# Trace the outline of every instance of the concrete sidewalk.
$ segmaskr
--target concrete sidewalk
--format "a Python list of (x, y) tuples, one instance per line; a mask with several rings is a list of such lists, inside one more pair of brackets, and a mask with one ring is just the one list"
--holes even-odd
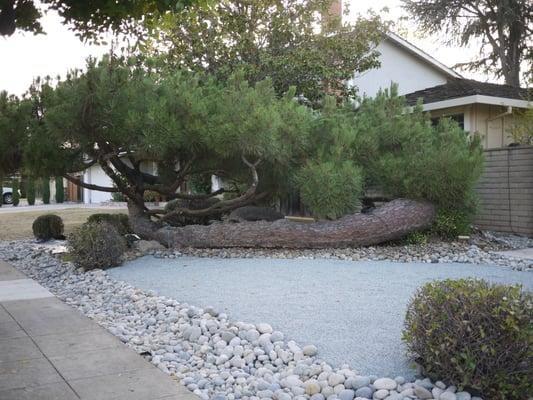
[(91, 320), (53, 296), (50, 292), (9, 265), (0, 261), (0, 400), (74, 400), (78, 399), (111, 400), (198, 400), (196, 396), (136, 353)]

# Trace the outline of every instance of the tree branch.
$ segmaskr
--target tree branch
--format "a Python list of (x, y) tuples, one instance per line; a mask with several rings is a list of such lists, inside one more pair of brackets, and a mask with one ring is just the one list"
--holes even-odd
[[(262, 159), (259, 159), (254, 163), (249, 162), (243, 154), (242, 157), (242, 161), (249, 167), (252, 177), (252, 183), (244, 193), (236, 198), (218, 202), (209, 207), (198, 210), (191, 210), (187, 208), (178, 208), (167, 214), (163, 217), (163, 221), (173, 215), (204, 216), (212, 214), (216, 212), (219, 213), (235, 209), (236, 208), (248, 204), (256, 199), (265, 197), (268, 193), (264, 192), (259, 195), (255, 195), (259, 181), (258, 174), (256, 168), (260, 163)], [(155, 214), (161, 214), (160, 210), (150, 210)]]
[(67, 174), (64, 174), (63, 177), (69, 181), (79, 186), (87, 189), (113, 193), (121, 191), (117, 188), (111, 187), (105, 187), (97, 185), (85, 183), (81, 179), (71, 176)]

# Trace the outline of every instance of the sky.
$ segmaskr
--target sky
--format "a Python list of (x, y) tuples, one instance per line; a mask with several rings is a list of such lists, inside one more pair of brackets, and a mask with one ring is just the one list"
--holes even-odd
[[(46, 35), (36, 35), (17, 32), (9, 37), (0, 37), (0, 90), (6, 90), (10, 93), (20, 95), (26, 91), (36, 76), (49, 76), (65, 75), (71, 68), (83, 68), (87, 57), (92, 56), (99, 57), (109, 50), (109, 46), (96, 46), (83, 43), (63, 24), (57, 14), (50, 13), (41, 20)], [(416, 33), (416, 27), (407, 21), (404, 25), (408, 32), (402, 32), (403, 37), (449, 67), (460, 62), (469, 61), (475, 54), (476, 49), (454, 48), (443, 46), (435, 37), (420, 37)], [(351, 0), (343, 2), (349, 4), (352, 18), (357, 12), (364, 15), (369, 8), (377, 12), (386, 7), (390, 10), (384, 17), (391, 20), (397, 20), (406, 14), (400, 7), (401, 0)], [(491, 78), (483, 75), (461, 72), (463, 76), (485, 81)]]

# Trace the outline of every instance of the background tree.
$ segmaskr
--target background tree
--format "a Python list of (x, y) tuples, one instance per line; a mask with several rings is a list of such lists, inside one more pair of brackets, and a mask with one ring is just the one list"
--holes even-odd
[(18, 206), (20, 201), (20, 197), (19, 188), (20, 186), (18, 178), (13, 178), (12, 183), (12, 195), (13, 203), (12, 201), (13, 206)]
[(530, 107), (526, 110), (515, 114), (515, 116), (513, 119), (512, 124), (508, 132), (513, 140), (513, 144), (533, 145), (533, 108)]
[(463, 46), (473, 44), (477, 45), (477, 41), (481, 42), (480, 58), (459, 65), (469, 70), (481, 70), (492, 73), (505, 79), (505, 83), (516, 87), (520, 86), (520, 71), (523, 66), (525, 79), (533, 77), (533, 2), (529, 0), (403, 0), (404, 6), (426, 32), (433, 33), (443, 32), (449, 38), (447, 43), (458, 43)]
[(194, 3), (204, 3), (200, 0), (142, 0), (132, 1), (96, 0), (87, 1), (69, 0), (42, 0), (38, 2), (33, 0), (0, 0), (0, 35), (9, 36), (18, 30), (40, 34), (44, 33), (40, 20), (48, 10), (54, 10), (58, 12), (65, 24), (71, 25), (81, 39), (96, 40), (103, 33), (108, 30), (128, 34), (139, 33), (139, 20), (147, 21), (169, 11), (178, 11)]
[(35, 187), (35, 181), (32, 177), (28, 177), (26, 181), (26, 196), (28, 203), (28, 205), (34, 205), (35, 203), (35, 194), (36, 196)]
[(365, 19), (359, 18), (354, 24), (342, 25), (339, 18), (331, 17), (323, 20), (321, 16), (328, 12), (332, 0), (231, 0), (221, 2), (214, 2), (207, 7), (192, 6), (182, 13), (163, 16), (155, 30), (156, 35), (149, 53), (158, 54), (171, 69), (178, 67), (193, 71), (210, 73), (223, 81), (238, 70), (243, 70), (247, 81), (254, 83), (270, 77), (278, 95), (282, 95), (292, 86), (296, 86), (296, 94), (315, 102), (326, 92), (346, 96), (348, 89), (345, 84), (354, 74), (378, 66), (378, 53), (374, 50), (382, 38), (381, 33), (387, 27), (376, 15)]
[(18, 170), (21, 166), (24, 143), (27, 137), (27, 130), (30, 114), (31, 104), (27, 101), (21, 100), (15, 96), (10, 96), (4, 91), (0, 91), (0, 174), (8, 176)]

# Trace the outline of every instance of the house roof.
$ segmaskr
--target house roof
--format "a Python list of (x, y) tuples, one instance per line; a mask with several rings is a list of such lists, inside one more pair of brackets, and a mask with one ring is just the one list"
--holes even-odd
[(412, 106), (416, 104), (419, 98), (422, 98), (424, 104), (434, 103), (454, 99), (462, 98), (472, 96), (484, 96), (525, 101), (532, 99), (533, 94), (530, 90), (523, 88), (518, 88), (508, 85), (496, 84), (483, 82), (467, 79), (452, 79), (445, 84), (439, 85), (414, 92), (405, 95), (408, 105)]
[(430, 65), (434, 68), (445, 74), (449, 78), (463, 78), (460, 74), (440, 62), (430, 55), (411, 43), (399, 36), (391, 32), (387, 32), (384, 36), (391, 42), (404, 49), (418, 58)]

